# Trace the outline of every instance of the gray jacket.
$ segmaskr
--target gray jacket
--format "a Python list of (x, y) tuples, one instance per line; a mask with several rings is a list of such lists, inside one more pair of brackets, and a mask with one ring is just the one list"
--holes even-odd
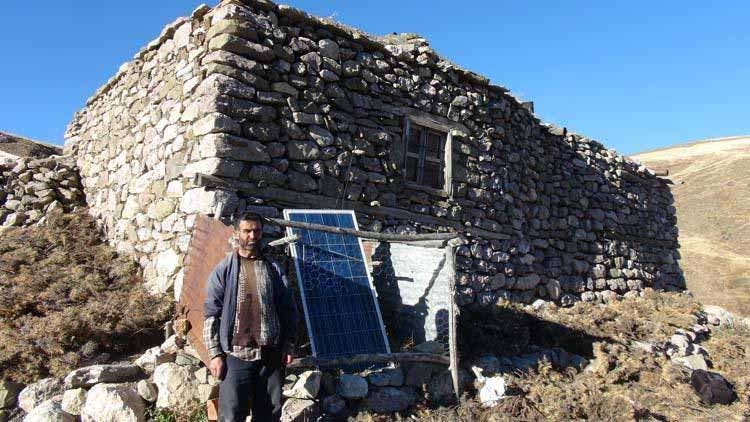
[[(234, 251), (225, 258), (215, 267), (206, 284), (206, 297), (204, 303), (204, 318), (213, 317), (220, 319), (219, 337), (221, 347), (225, 353), (230, 352), (236, 311), (237, 297), (237, 285), (240, 266), (238, 252)], [(264, 258), (269, 268), (268, 272), (272, 277), (275, 307), (278, 315), (280, 326), (279, 338), (273, 343), (280, 345), (285, 352), (289, 351), (296, 338), (298, 312), (291, 287), (284, 272), (276, 262), (265, 257)]]

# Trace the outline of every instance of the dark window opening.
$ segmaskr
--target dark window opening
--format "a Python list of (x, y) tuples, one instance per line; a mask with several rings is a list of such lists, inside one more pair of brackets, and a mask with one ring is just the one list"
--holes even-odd
[(443, 189), (445, 185), (445, 149), (447, 134), (437, 131), (409, 122), (405, 162), (405, 173), (407, 182), (436, 189)]

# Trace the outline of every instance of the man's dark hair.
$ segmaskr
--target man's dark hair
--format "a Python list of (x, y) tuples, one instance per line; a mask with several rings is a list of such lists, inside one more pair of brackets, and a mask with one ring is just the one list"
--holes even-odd
[(261, 215), (255, 212), (245, 212), (241, 214), (235, 219), (234, 224), (234, 229), (238, 229), (241, 221), (249, 221), (258, 222), (262, 228), (263, 223), (263, 219)]

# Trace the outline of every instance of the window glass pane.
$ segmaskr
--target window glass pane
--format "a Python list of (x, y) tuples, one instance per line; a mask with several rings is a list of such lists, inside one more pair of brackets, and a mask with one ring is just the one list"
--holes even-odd
[(409, 156), (406, 160), (406, 181), (417, 182), (418, 158)]
[(430, 131), (428, 133), (426, 149), (426, 156), (434, 158), (442, 158), (444, 149), (445, 135), (435, 132)]
[(411, 124), (410, 127), (408, 139), (408, 152), (419, 154), (420, 142), (421, 128), (417, 125)]
[(441, 164), (427, 161), (424, 164), (424, 170), (422, 183), (423, 185), (439, 189), (443, 188)]

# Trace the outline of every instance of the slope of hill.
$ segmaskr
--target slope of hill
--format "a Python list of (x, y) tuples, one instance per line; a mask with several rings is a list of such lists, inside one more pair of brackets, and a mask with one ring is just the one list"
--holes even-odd
[(655, 170), (669, 170), (669, 178), (675, 182), (672, 190), (676, 203), (683, 268), (689, 289), (705, 304), (715, 304), (745, 315), (750, 315), (750, 135), (701, 141), (637, 154), (631, 157)]
[(62, 148), (58, 146), (29, 139), (16, 135), (0, 131), (0, 158), (6, 157), (10, 158), (19, 157), (44, 158), (53, 155), (62, 155)]

